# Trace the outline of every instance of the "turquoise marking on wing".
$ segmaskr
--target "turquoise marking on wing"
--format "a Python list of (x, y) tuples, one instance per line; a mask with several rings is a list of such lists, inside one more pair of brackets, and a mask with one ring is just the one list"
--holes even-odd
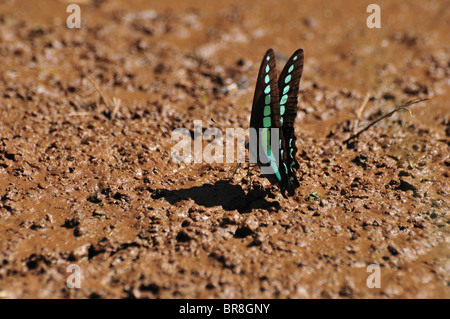
[(285, 106), (284, 105), (280, 105), (280, 115), (283, 115), (285, 112)]
[(292, 66), (288, 69), (289, 74), (290, 73), (293, 71), (294, 65), (290, 65)]
[[(278, 167), (276, 167), (277, 171), (276, 169), (275, 174), (278, 180), (281, 181), (281, 176), (278, 170)], [(273, 166), (272, 168), (275, 170), (275, 169)]]
[(274, 172), (278, 180), (281, 181), (281, 177), (278, 167), (276, 166), (276, 162), (274, 156), (271, 154), (272, 155), (268, 156), (270, 161), (270, 165)]
[(264, 117), (263, 120), (263, 126), (267, 128), (270, 127), (271, 127), (271, 118), (269, 117)]
[(268, 156), (270, 156), (271, 151), (270, 144), (270, 130), (266, 128), (263, 128), (261, 132), (261, 140), (262, 146)]
[(272, 168), (278, 180), (281, 181), (281, 175), (280, 175), (278, 167), (277, 167), (275, 159), (271, 151), (270, 147), (268, 147), (267, 150), (267, 154), (270, 164), (271, 168)]
[(266, 59), (268, 62), (270, 60), (270, 56), (267, 56)]
[(269, 83), (270, 79), (269, 75), (266, 75), (265, 78), (265, 80), (264, 80), (266, 84)]
[[(278, 168), (276, 164), (277, 164), (273, 154), (272, 154), (270, 145), (271, 141), (271, 134), (270, 129), (266, 128), (263, 128), (261, 134), (261, 139), (262, 146), (266, 153), (270, 163), (270, 165), (274, 172), (278, 181), (281, 181), (281, 176)], [(270, 120), (270, 117), (267, 118)], [(265, 117), (263, 120), (264, 121)], [(280, 142), (281, 144), (281, 139)]]
[(270, 105), (266, 105), (264, 108), (263, 113), (264, 116), (269, 116), (271, 112), (271, 110)]
[(289, 76), (286, 76), (285, 80), (285, 84), (289, 83), (289, 82), (291, 79), (291, 75), (287, 75)]
[(268, 105), (270, 104), (271, 98), (270, 94), (268, 94), (267, 96), (266, 94), (265, 100), (265, 104)]
[(289, 84), (288, 86), (287, 84), (283, 90), (283, 94), (287, 94), (289, 90), (290, 86), (289, 88)]
[(293, 59), (293, 61), (296, 61), (298, 57), (296, 55)]
[(288, 97), (285, 93), (285, 95), (283, 95), (280, 101), (280, 104), (285, 104), (287, 101)]
[(264, 91), (265, 95), (266, 94), (270, 93), (270, 85), (267, 85)]
[(265, 69), (265, 70), (267, 74), (270, 70), (270, 68), (268, 64)]

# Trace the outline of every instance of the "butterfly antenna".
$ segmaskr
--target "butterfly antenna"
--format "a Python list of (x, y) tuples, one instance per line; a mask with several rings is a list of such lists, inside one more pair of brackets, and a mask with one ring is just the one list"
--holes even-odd
[(222, 125), (218, 123), (212, 118), (211, 117), (211, 121), (217, 126), (223, 129), (224, 129), (226, 128)]

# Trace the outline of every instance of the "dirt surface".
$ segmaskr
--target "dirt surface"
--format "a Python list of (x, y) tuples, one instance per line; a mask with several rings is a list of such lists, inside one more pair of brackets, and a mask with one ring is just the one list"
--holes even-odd
[[(366, 25), (368, 1), (179, 1), (81, 0), (82, 28), (66, 28), (68, 1), (0, 1), (0, 297), (7, 298), (388, 298), (450, 298), (449, 205), (450, 128), (449, 87), (450, 62), (448, 1), (377, 1), (381, 8), (381, 29), (369, 29)], [(300, 187), (292, 198), (285, 198), (252, 168), (254, 190), (250, 190), (246, 168), (239, 169), (232, 182), (228, 181), (235, 164), (178, 164), (171, 160), (171, 130), (181, 127), (193, 130), (193, 120), (203, 120), (204, 128), (213, 127), (210, 117), (227, 127), (248, 128), (255, 81), (262, 57), (270, 46), (276, 51), (279, 68), (298, 47), (305, 51), (305, 64), (300, 89), (296, 125)], [(342, 142), (357, 128), (361, 128), (406, 100), (430, 98), (376, 124), (348, 146)], [(83, 275), (80, 289), (69, 289), (66, 284), (70, 264), (79, 265)], [(367, 288), (370, 264), (380, 265), (381, 288)], [(367, 93), (370, 98), (359, 119), (357, 113)], [(104, 104), (88, 76), (104, 95)]]

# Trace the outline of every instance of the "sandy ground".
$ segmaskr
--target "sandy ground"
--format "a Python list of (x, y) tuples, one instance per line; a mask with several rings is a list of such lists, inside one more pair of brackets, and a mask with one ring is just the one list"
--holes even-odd
[[(381, 8), (381, 29), (369, 29), (366, 25), (368, 1), (162, 1), (80, 0), (82, 23), (80, 30), (66, 28), (68, 1), (8, 1), (0, 1), (0, 297), (7, 298), (450, 298), (449, 223), (450, 109), (448, 103), (450, 64), (448, 1), (377, 1)], [(244, 167), (229, 181), (235, 164), (177, 164), (171, 159), (172, 131), (180, 126), (194, 131), (193, 120), (203, 120), (204, 128), (213, 127), (210, 117), (227, 127), (248, 128), (255, 81), (262, 56), (270, 46), (276, 51), (279, 68), (298, 47), (305, 51), (305, 64), (300, 90), (296, 125), (300, 186), (293, 197), (285, 198), (254, 169), (252, 190)], [(376, 124), (348, 146), (342, 142), (353, 133), (406, 100), (430, 98)], [(68, 265), (77, 265), (82, 272), (81, 289), (67, 288)], [(381, 288), (369, 288), (366, 284), (371, 263), (380, 266)], [(358, 110), (367, 95), (370, 99), (358, 119)], [(100, 98), (90, 77), (105, 98)]]

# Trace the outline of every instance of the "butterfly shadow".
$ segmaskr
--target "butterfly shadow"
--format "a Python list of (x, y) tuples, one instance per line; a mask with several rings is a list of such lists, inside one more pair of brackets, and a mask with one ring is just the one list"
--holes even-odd
[(241, 213), (245, 213), (253, 209), (267, 209), (271, 207), (279, 208), (280, 206), (279, 202), (275, 201), (269, 201), (265, 199), (267, 192), (263, 190), (252, 190), (247, 194), (241, 186), (232, 184), (227, 180), (220, 180), (213, 184), (206, 184), (189, 188), (175, 190), (159, 189), (154, 192), (152, 196), (155, 199), (163, 198), (172, 205), (187, 199), (192, 199), (196, 204), (207, 207), (221, 206), (223, 209), (228, 211), (237, 210)]

